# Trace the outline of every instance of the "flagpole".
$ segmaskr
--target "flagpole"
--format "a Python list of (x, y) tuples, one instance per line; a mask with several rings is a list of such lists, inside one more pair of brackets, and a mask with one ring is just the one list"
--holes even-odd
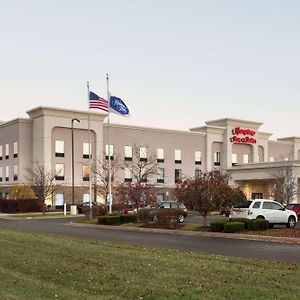
[(92, 219), (92, 190), (91, 192), (92, 186), (91, 188), (92, 180), (92, 176), (91, 159), (91, 138), (90, 121), (90, 111), (89, 94), (90, 93), (89, 86), (89, 82), (87, 82), (87, 87), (88, 105), (89, 108), (88, 113), (88, 125), (89, 143), (89, 193), (90, 211), (90, 219)]
[(110, 136), (110, 112), (109, 110), (110, 106), (110, 102), (109, 83), (109, 74), (106, 74), (107, 86), (107, 92), (108, 110), (108, 117), (107, 121), (108, 127), (108, 175), (109, 183), (108, 181), (109, 195), (109, 213), (112, 214), (112, 191), (111, 172), (111, 153)]

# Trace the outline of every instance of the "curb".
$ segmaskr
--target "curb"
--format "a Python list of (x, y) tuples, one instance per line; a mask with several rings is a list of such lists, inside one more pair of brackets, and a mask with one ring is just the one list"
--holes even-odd
[(300, 238), (284, 237), (280, 237), (266, 236), (245, 234), (231, 233), (222, 233), (208, 232), (186, 231), (172, 230), (168, 229), (148, 228), (140, 228), (120, 226), (104, 225), (89, 224), (75, 223), (71, 222), (65, 225), (68, 226), (94, 228), (117, 230), (136, 232), (159, 233), (173, 235), (198, 236), (216, 238), (223, 238), (232, 239), (247, 240), (267, 242), (281, 243), (296, 244), (300, 244)]

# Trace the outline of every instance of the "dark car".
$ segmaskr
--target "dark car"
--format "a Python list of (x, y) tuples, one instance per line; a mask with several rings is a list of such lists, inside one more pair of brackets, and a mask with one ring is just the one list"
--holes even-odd
[(175, 201), (163, 201), (165, 202), (161, 202), (157, 207), (158, 209), (167, 208), (177, 209), (181, 212), (180, 213), (177, 220), (179, 223), (183, 223), (185, 218), (187, 217), (188, 213), (187, 214), (187, 209), (185, 205), (183, 203)]
[[(80, 214), (84, 213), (83, 212), (83, 209), (89, 207), (90, 207), (90, 202), (85, 202), (77, 206), (78, 212)], [(97, 204), (96, 202), (92, 202), (92, 206), (97, 205)]]
[(293, 203), (289, 204), (285, 207), (288, 209), (293, 211), (297, 214), (298, 220), (299, 222), (300, 220), (300, 203)]

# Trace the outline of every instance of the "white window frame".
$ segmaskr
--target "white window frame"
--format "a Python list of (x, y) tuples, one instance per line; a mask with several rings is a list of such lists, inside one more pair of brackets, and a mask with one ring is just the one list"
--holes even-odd
[(64, 177), (65, 175), (64, 164), (58, 163), (56, 164), (55, 165), (55, 176), (60, 177)]
[(64, 141), (60, 140), (55, 140), (55, 155), (57, 155), (59, 157), (64, 157), (65, 152), (64, 145)]
[(237, 164), (237, 153), (232, 153), (232, 166), (238, 165)]
[(82, 152), (83, 150), (82, 154), (83, 152), (83, 158), (89, 158), (90, 153), (91, 154), (90, 152), (92, 152), (91, 143), (87, 142), (83, 142), (83, 147)]
[(124, 168), (124, 181), (131, 182), (132, 180), (132, 173), (131, 169), (127, 168)]
[(18, 166), (19, 165), (15, 164), (13, 166), (13, 176), (15, 181), (15, 176), (17, 181), (18, 179)]
[(164, 149), (162, 148), (158, 148), (157, 151), (157, 161), (160, 162), (164, 162)]
[(269, 162), (274, 162), (275, 161), (275, 157), (274, 156), (270, 156), (269, 158)]
[(139, 154), (140, 158), (147, 159), (147, 148), (143, 146), (141, 146), (139, 150)]
[(202, 158), (202, 156), (201, 151), (197, 150), (195, 152), (195, 164), (201, 164)]
[(6, 158), (9, 158), (9, 144), (5, 144), (5, 154)]
[(133, 150), (132, 146), (128, 145), (125, 145), (124, 148), (124, 154), (125, 160), (130, 160), (131, 162), (133, 155)]
[(249, 162), (249, 154), (243, 154), (243, 164), (248, 164)]
[(175, 159), (175, 163), (178, 162), (176, 163), (181, 163), (182, 162), (181, 157), (181, 150), (177, 149), (175, 149), (174, 154)]
[[(10, 181), (9, 180), (9, 167), (7, 164), (5, 167), (5, 179), (6, 177), (5, 181)], [(7, 179), (8, 177), (8, 180)]]
[(14, 157), (15, 159), (18, 155), (18, 141), (16, 141), (13, 143)]
[(157, 183), (164, 183), (165, 177), (165, 169), (163, 168), (157, 168)]
[(114, 146), (113, 144), (107, 145), (109, 144), (106, 144), (105, 149), (106, 156), (107, 158), (110, 154), (110, 157), (113, 157), (114, 153)]

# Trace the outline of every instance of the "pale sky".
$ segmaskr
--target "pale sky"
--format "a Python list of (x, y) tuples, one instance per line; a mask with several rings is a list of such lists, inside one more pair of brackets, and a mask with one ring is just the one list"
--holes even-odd
[(129, 119), (113, 115), (110, 121), (117, 123), (184, 130), (203, 125), (205, 121), (228, 117), (264, 122), (261, 130), (274, 133), (273, 138), (293, 135), (300, 136), (300, 16), (300, 0), (254, 0), (250, 1), (232, 0), (180, 0), (111, 0), (107, 1), (95, 0), (0, 0), (0, 97), (1, 101), (0, 120), (5, 121), (19, 117), (26, 117), (26, 111), (38, 106), (49, 106), (79, 110), (87, 110), (86, 80), (90, 82), (91, 90), (102, 97), (106, 96), (106, 73), (110, 73), (110, 87), (113, 94), (123, 99), (131, 111)]

